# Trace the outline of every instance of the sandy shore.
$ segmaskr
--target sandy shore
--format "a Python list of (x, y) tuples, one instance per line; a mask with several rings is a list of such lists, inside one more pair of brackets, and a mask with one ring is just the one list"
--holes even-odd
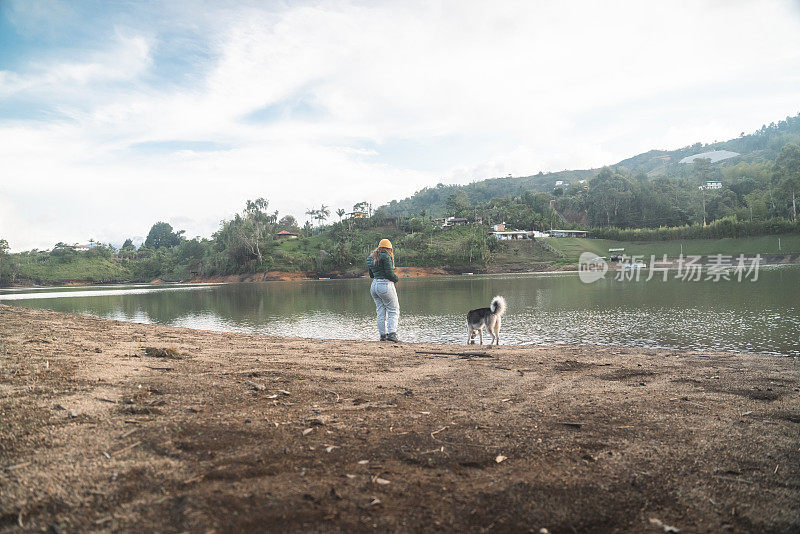
[[(325, 341), (219, 333), (125, 323), (0, 305), (0, 530), (215, 532), (246, 531), (434, 531), (665, 532), (665, 524), (689, 532), (797, 532), (800, 528), (800, 363), (796, 358), (584, 346), (486, 348), (461, 346)], [(182, 359), (146, 356), (145, 347), (176, 348)]]

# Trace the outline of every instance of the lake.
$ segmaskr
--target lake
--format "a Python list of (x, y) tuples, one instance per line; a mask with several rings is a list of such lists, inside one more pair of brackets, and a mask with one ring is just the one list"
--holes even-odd
[[(598, 344), (689, 349), (756, 352), (800, 356), (800, 267), (761, 268), (757, 281), (687, 281), (658, 279), (634, 281), (617, 281), (611, 276), (591, 284), (582, 283), (576, 273), (462, 276), (402, 279), (397, 285), (401, 306), (399, 336), (406, 341), (449, 343), (466, 343), (465, 315), (469, 309), (487, 306), (494, 295), (503, 295), (509, 304), (501, 332), (501, 344)], [(369, 279), (353, 279), (216, 285), (145, 285), (0, 289), (1, 303), (129, 321), (212, 330), (303, 337), (370, 340), (377, 338), (373, 303), (369, 295)]]

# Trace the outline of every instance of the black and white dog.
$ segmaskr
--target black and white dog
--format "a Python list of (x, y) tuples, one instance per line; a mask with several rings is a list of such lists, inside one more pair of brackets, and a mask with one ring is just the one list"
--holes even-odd
[(492, 343), (499, 345), (499, 333), (501, 326), (501, 318), (504, 314), (506, 310), (506, 304), (505, 299), (501, 296), (495, 296), (491, 302), (490, 307), (476, 309), (469, 311), (467, 316), (468, 338), (467, 344), (474, 344), (475, 333), (479, 333), (480, 343), (482, 346), (482, 330), (485, 325), (492, 338)]

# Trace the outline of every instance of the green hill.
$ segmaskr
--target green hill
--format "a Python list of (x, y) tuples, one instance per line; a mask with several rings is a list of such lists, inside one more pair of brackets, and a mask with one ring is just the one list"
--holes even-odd
[(485, 202), (495, 198), (521, 194), (526, 191), (541, 192), (551, 192), (556, 181), (562, 181), (570, 183), (593, 177), (598, 170), (588, 170), (563, 171), (552, 173), (540, 173), (536, 175), (524, 177), (511, 177), (493, 178), (479, 181), (464, 185), (450, 185), (438, 184), (434, 187), (424, 188), (408, 198), (398, 201), (394, 200), (378, 209), (381, 215), (390, 216), (410, 216), (425, 215), (439, 217), (446, 215), (446, 206), (448, 198), (459, 191), (464, 191), (473, 205)]
[[(740, 155), (712, 165), (716, 171), (743, 163), (773, 162), (782, 146), (790, 142), (800, 143), (800, 112), (797, 116), (767, 125), (748, 135), (742, 134), (737, 138), (709, 144), (697, 143), (675, 150), (652, 150), (623, 160), (611, 165), (632, 176), (645, 175), (651, 179), (661, 176), (672, 178), (692, 178), (693, 166), (679, 163), (681, 159), (700, 153), (721, 150), (736, 152)], [(445, 185), (440, 183), (434, 187), (427, 187), (402, 200), (393, 200), (379, 208), (379, 214), (386, 216), (412, 216), (425, 215), (437, 217), (448, 215), (447, 201), (452, 195), (463, 191), (473, 206), (495, 198), (521, 195), (525, 191), (552, 193), (557, 181), (573, 184), (579, 180), (590, 179), (597, 175), (599, 169), (587, 169), (544, 173), (522, 177), (489, 178), (464, 185)]]

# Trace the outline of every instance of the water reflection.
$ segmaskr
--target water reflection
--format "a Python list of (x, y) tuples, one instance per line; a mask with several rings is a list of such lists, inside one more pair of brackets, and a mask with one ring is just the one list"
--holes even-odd
[[(465, 313), (472, 308), (486, 306), (494, 295), (503, 294), (510, 305), (500, 337), (504, 344), (591, 343), (717, 350), (731, 350), (800, 355), (799, 268), (763, 270), (757, 282), (615, 281), (609, 278), (586, 286), (573, 274), (480, 276), (404, 279), (398, 284), (401, 307), (401, 332), (403, 340), (462, 343), (466, 340)], [(374, 339), (374, 306), (368, 291), (369, 279), (218, 285), (93, 287), (0, 291), (0, 302), (122, 320), (214, 330), (342, 339)]]

